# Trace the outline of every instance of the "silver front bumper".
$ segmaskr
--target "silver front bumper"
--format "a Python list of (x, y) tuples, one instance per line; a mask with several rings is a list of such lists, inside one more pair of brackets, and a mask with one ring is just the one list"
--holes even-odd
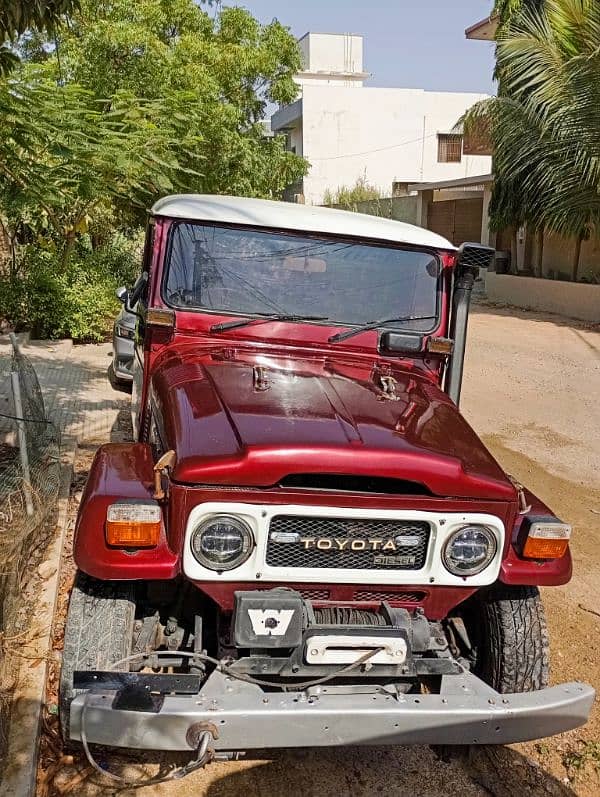
[(189, 750), (188, 731), (196, 723), (211, 723), (219, 732), (213, 748), (223, 751), (296, 747), (417, 744), (501, 744), (541, 738), (569, 730), (585, 723), (594, 700), (594, 690), (588, 685), (575, 682), (523, 694), (499, 694), (471, 674), (443, 676), (440, 694), (394, 695), (366, 687), (316, 687), (299, 693), (263, 692), (259, 687), (228, 678), (215, 671), (197, 696), (166, 696), (159, 714), (111, 709), (114, 692), (92, 692), (78, 695), (71, 704), (70, 725), (72, 739), (80, 741), (83, 713), (87, 741), (108, 746), (160, 750)]

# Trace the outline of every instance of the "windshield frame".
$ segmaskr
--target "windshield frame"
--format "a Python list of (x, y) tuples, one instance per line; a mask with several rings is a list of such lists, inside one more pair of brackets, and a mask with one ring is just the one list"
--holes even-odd
[[(427, 254), (433, 257), (438, 265), (438, 275), (435, 287), (435, 317), (430, 328), (417, 330), (408, 326), (398, 326), (393, 323), (383, 325), (372, 330), (379, 334), (384, 331), (393, 331), (410, 333), (418, 335), (431, 335), (438, 330), (442, 321), (442, 299), (444, 291), (444, 266), (439, 250), (435, 248), (386, 240), (303, 231), (257, 225), (222, 222), (211, 220), (172, 218), (164, 217), (169, 219), (169, 225), (161, 270), (160, 297), (165, 306), (179, 313), (189, 313), (210, 316), (234, 318), (265, 319), (265, 313), (250, 313), (221, 309), (190, 306), (183, 307), (169, 302), (167, 295), (167, 286), (174, 235), (179, 225), (196, 225), (226, 229), (239, 230), (269, 234), (278, 234), (329, 242), (338, 242)], [(347, 329), (357, 328), (363, 324), (345, 322), (331, 319), (321, 320), (298, 320), (280, 323), (298, 324)]]

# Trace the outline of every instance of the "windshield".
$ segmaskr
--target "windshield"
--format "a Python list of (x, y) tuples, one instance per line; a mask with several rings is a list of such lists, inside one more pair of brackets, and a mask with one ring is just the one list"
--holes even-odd
[(399, 319), (418, 316), (419, 320), (386, 322), (385, 327), (430, 331), (435, 325), (431, 319), (437, 317), (437, 291), (440, 263), (436, 256), (428, 252), (302, 235), (193, 223), (176, 223), (172, 229), (168, 256), (164, 298), (169, 305), (177, 308), (229, 313), (245, 316), (278, 314), (303, 317), (323, 318), (322, 324), (364, 325), (378, 318)]

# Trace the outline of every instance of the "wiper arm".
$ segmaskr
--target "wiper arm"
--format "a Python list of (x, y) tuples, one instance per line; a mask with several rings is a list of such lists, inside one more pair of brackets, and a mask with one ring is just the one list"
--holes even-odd
[(255, 316), (238, 319), (231, 321), (218, 323), (211, 326), (209, 332), (219, 332), (239, 328), (256, 321), (261, 321), (265, 322), (272, 321), (287, 321), (291, 322), (298, 321), (312, 321), (327, 320), (327, 316), (306, 315), (286, 314), (275, 314), (269, 315), (255, 314)]
[(343, 341), (349, 338), (367, 331), (379, 328), (388, 324), (422, 320), (434, 320), (438, 316), (408, 316), (406, 317), (390, 318), (377, 320), (366, 323), (360, 326), (351, 328), (343, 332), (332, 335), (328, 339), (328, 343), (335, 343)]

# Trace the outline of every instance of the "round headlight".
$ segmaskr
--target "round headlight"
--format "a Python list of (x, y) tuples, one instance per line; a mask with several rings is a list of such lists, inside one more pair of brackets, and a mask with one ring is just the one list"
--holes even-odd
[(457, 576), (466, 576), (478, 574), (486, 568), (495, 557), (497, 550), (497, 538), (493, 531), (486, 526), (470, 525), (461, 528), (451, 534), (444, 546), (442, 557), (444, 565), (448, 571)]
[(191, 538), (191, 548), (194, 556), (200, 564), (212, 570), (223, 571), (238, 567), (248, 558), (254, 545), (254, 537), (248, 524), (239, 518), (231, 516), (222, 515), (212, 517), (199, 524), (193, 532)]

